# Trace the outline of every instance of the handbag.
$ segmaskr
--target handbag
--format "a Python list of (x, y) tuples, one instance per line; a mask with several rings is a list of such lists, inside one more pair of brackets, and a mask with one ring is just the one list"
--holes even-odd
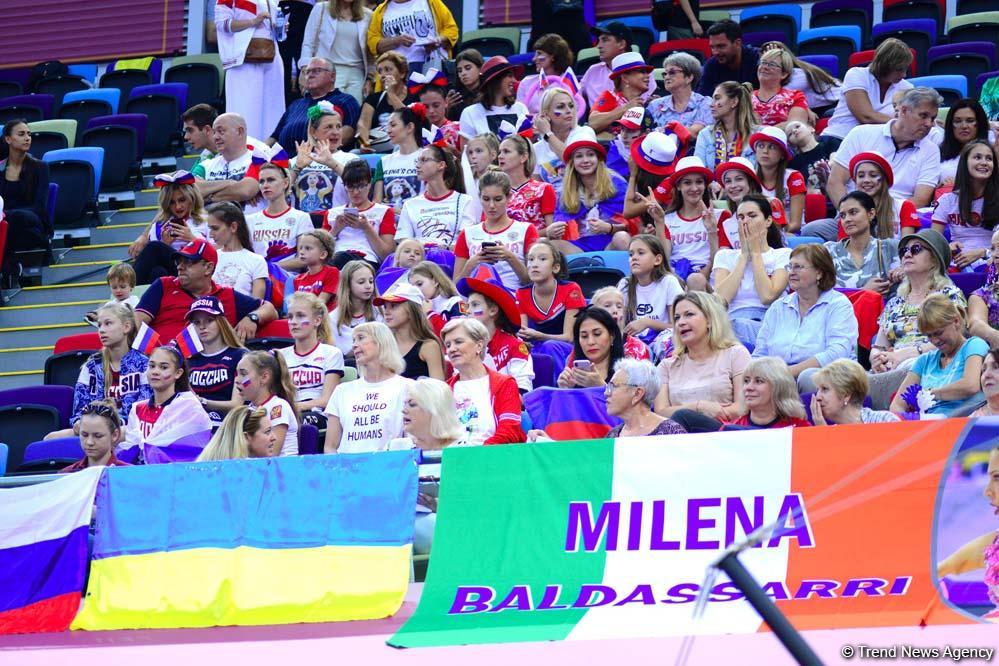
[(672, 23), (672, 17), (674, 5), (673, 0), (653, 0), (652, 5), (652, 11), (651, 16), (654, 28), (659, 31), (667, 31)]
[(249, 44), (245, 53), (244, 63), (272, 63), (275, 57), (275, 45), (273, 39), (267, 38), (257, 38), (255, 37), (250, 39)]

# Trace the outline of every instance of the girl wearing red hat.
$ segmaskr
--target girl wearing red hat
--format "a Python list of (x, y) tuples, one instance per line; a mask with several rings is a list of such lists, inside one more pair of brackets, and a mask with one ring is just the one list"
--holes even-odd
[(785, 232), (793, 234), (799, 233), (802, 225), (805, 202), (806, 186), (805, 180), (801, 173), (787, 166), (791, 156), (786, 136), (783, 131), (775, 127), (764, 127), (750, 137), (750, 145), (756, 156), (756, 169), (764, 195), (781, 200), (787, 212)]
[[(715, 170), (715, 181), (720, 184), (727, 204), (727, 209), (721, 212), (718, 219), (719, 235), (719, 248), (741, 249), (740, 225), (735, 214), (739, 205), (746, 195), (762, 194), (762, 186), (751, 162), (743, 157), (737, 157), (721, 164)], [(779, 199), (771, 198), (769, 201), (774, 222), (778, 226), (784, 226), (786, 216), (783, 204)]]
[(570, 135), (563, 156), (566, 166), (562, 192), (554, 218), (554, 222), (574, 223), (578, 231), (578, 238), (571, 240), (560, 240), (556, 242), (560, 250), (567, 254), (608, 249), (626, 250), (630, 236), (627, 231), (627, 224), (619, 218), (623, 211), (627, 183), (618, 175), (606, 167), (606, 151), (597, 141), (593, 129), (587, 126), (580, 126)]
[(961, 152), (953, 190), (941, 196), (932, 217), (933, 228), (942, 233), (950, 227), (952, 262), (959, 269), (977, 269), (984, 266), (988, 257), (992, 233), (999, 222), (999, 158), (994, 147), (986, 141), (975, 139), (966, 144)]
[[(887, 160), (877, 152), (862, 152), (854, 156), (850, 162), (851, 176), (858, 190), (872, 197), (875, 201), (877, 217), (879, 222), (876, 234), (879, 239), (899, 238), (904, 235), (918, 232), (920, 225), (915, 206), (908, 200), (894, 197), (889, 193), (893, 182), (893, 170)], [(840, 240), (847, 236), (840, 226)]]
[(508, 62), (504, 56), (495, 56), (490, 58), (483, 64), (479, 74), (480, 81), (478, 102), (465, 108), (460, 117), (460, 133), (465, 140), (487, 133), (496, 134), (501, 123), (505, 120), (516, 128), (529, 113), (527, 107), (516, 99), (517, 75), (516, 71), (517, 67)]
[[(709, 186), (713, 179), (711, 172), (698, 157), (685, 157), (678, 162), (670, 180), (672, 191), (672, 199), (662, 218), (656, 220), (657, 235), (666, 240), (671, 262), (678, 273), (682, 273), (677, 264), (681, 259), (689, 263), (690, 272), (685, 276), (689, 289), (706, 290), (713, 258), (718, 249), (718, 228), (709, 193)], [(655, 218), (659, 217), (652, 206), (650, 211)]]

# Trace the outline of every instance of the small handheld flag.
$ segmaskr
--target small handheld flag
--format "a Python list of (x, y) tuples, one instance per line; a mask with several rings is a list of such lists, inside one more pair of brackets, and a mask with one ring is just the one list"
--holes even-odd
[(132, 345), (132, 348), (148, 356), (162, 343), (159, 334), (144, 322), (142, 322)]
[(571, 67), (567, 68), (562, 77), (562, 82), (573, 95), (576, 95), (579, 91), (579, 85), (578, 80)]
[(203, 352), (204, 347), (201, 341), (194, 324), (190, 324), (182, 330), (174, 341), (184, 358), (188, 359), (197, 353)]

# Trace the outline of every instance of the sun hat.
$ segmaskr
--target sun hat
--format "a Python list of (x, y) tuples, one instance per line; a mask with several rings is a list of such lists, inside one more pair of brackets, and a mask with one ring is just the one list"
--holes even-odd
[(676, 187), (680, 180), (688, 175), (699, 174), (703, 176), (707, 182), (713, 181), (713, 174), (711, 170), (706, 167), (701, 159), (695, 156), (689, 156), (683, 158), (677, 162), (671, 177), (671, 186)]
[(751, 149), (755, 152), (757, 143), (761, 141), (768, 141), (775, 144), (780, 147), (786, 160), (790, 160), (792, 156), (786, 135), (784, 131), (776, 127), (763, 127), (751, 135), (749, 141)]
[(474, 293), (481, 294), (496, 304), (514, 327), (519, 328), (520, 324), (520, 312), (514, 295), (497, 279), (462, 278), (456, 285), (458, 292), (467, 299)]
[(952, 258), (950, 245), (942, 234), (930, 228), (926, 228), (912, 234), (907, 234), (900, 239), (898, 244), (899, 256), (901, 257), (904, 249), (911, 240), (919, 240), (928, 247), (929, 250), (933, 252), (939, 263), (941, 273), (946, 275)]
[(678, 144), (675, 137), (659, 132), (652, 132), (632, 142), (630, 150), (632, 158), (637, 166), (650, 173), (666, 177), (672, 173), (678, 152)]
[(574, 128), (567, 138), (563, 154), (563, 161), (567, 163), (570, 161), (572, 153), (577, 149), (585, 147), (591, 148), (597, 152), (602, 158), (606, 159), (606, 149), (597, 141), (595, 132), (589, 125), (583, 125)]

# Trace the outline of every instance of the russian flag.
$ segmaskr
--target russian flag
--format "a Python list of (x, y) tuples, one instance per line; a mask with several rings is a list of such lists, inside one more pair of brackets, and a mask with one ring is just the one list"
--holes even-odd
[(0, 490), (0, 634), (67, 631), (78, 610), (85, 581), (88, 556), (88, 533), (97, 485), (104, 467), (92, 467), (52, 482), (19, 488)]
[(568, 67), (562, 77), (562, 82), (574, 97), (579, 91), (579, 83), (571, 67)]
[(191, 324), (182, 330), (175, 340), (176, 345), (185, 359), (188, 359), (197, 353), (203, 351), (204, 347), (194, 325)]
[(615, 426), (620, 423), (619, 418), (607, 414), (604, 388), (561, 389), (547, 388), (540, 388), (524, 395), (524, 408), (531, 417), (533, 427), (544, 430), (550, 437), (559, 441), (593, 439), (604, 437)]
[(148, 356), (162, 343), (159, 334), (144, 322), (140, 326), (135, 339), (132, 344), (132, 348)]

